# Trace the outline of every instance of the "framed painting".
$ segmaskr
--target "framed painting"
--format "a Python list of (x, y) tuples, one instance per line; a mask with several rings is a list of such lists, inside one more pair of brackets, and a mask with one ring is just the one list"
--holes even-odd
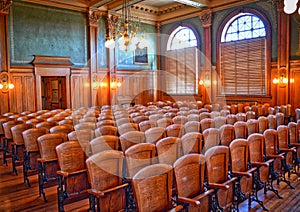
[(133, 57), (134, 59), (133, 63), (136, 64), (148, 64), (148, 56), (147, 47), (146, 47), (142, 49), (141, 50), (138, 46), (134, 52), (134, 57)]

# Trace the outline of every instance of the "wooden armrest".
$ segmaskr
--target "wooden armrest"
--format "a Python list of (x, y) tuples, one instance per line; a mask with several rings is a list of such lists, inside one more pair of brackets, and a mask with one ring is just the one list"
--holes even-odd
[(284, 158), (284, 156), (282, 155), (268, 155), (267, 157), (272, 159), (276, 159), (277, 158), (281, 160), (285, 159)]
[(183, 210), (183, 206), (181, 205), (177, 205), (176, 207), (170, 210), (170, 212), (175, 212)]
[(128, 186), (128, 183), (126, 183), (121, 185), (120, 185), (112, 188), (101, 191), (100, 191), (93, 189), (89, 189), (87, 190), (89, 194), (95, 195), (98, 199), (100, 196), (104, 196), (105, 194), (106, 193), (114, 191), (125, 187)]
[(75, 172), (70, 172), (60, 171), (62, 170), (57, 171), (57, 174), (63, 176), (64, 177), (68, 177), (70, 175), (74, 175), (82, 173), (87, 172), (87, 169), (82, 169), (84, 170), (80, 170)]
[(207, 191), (198, 195), (193, 198), (184, 197), (180, 196), (178, 196), (178, 200), (182, 202), (183, 202), (194, 205), (194, 206), (198, 206), (200, 205), (200, 201), (198, 201), (205, 197), (209, 195), (213, 194), (214, 190), (212, 189), (211, 189)]
[(294, 148), (280, 148), (279, 151), (282, 152), (294, 152), (292, 153), (296, 152), (296, 149)]
[(38, 158), (37, 161), (43, 163), (50, 162), (54, 162), (58, 160), (56, 159), (46, 160), (41, 158)]
[(256, 167), (263, 166), (267, 167), (270, 165), (268, 163), (264, 162), (251, 162), (251, 166), (252, 165)]
[(300, 147), (300, 143), (290, 143), (291, 146), (296, 147)]
[(257, 168), (255, 167), (252, 168), (247, 171), (247, 172), (251, 173), (257, 170)]
[(223, 183), (224, 184), (214, 183), (209, 183), (208, 185), (209, 187), (221, 189), (226, 190), (230, 188), (230, 186)]
[(56, 174), (63, 176), (64, 178), (68, 177), (69, 173), (67, 172), (65, 172), (60, 170), (56, 172), (58, 173)]
[(252, 176), (252, 174), (248, 172), (233, 171), (232, 171), (233, 174), (239, 176), (253, 177)]
[(128, 186), (128, 183), (126, 183), (121, 185), (105, 190), (101, 192), (106, 193), (107, 193), (112, 191), (120, 189)]
[(186, 197), (184, 197), (178, 196), (178, 201), (190, 204), (194, 206), (199, 206), (200, 205), (200, 201), (199, 200)]

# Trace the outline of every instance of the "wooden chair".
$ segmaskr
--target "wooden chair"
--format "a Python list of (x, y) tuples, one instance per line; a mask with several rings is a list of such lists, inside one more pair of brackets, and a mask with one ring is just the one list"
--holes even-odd
[(259, 123), (257, 119), (248, 119), (246, 123), (247, 123), (247, 129), (248, 137), (250, 134), (257, 133), (259, 132)]
[(13, 138), (11, 130), (11, 128), (19, 124), (21, 124), (24, 122), (20, 121), (12, 120), (10, 121), (6, 121), (8, 122), (3, 123), (3, 127), (5, 138), (4, 136), (3, 153), (3, 158), (4, 164), (8, 165), (7, 161), (7, 157), (10, 157), (12, 152), (12, 148)]
[(272, 174), (274, 177), (277, 173), (273, 173), (274, 169), (273, 163), (274, 159), (270, 159), (266, 161), (265, 154), (264, 140), (264, 136), (260, 134), (256, 133), (250, 135), (247, 139), (247, 140), (249, 144), (249, 155), (251, 167), (256, 167), (257, 169), (257, 175), (258, 175), (257, 179), (255, 183), (255, 186), (257, 190), (264, 188), (264, 193), (266, 194), (268, 190), (269, 190), (275, 193), (275, 194), (278, 198), (282, 198), (278, 193), (278, 191), (273, 187), (273, 183)]
[(230, 105), (230, 113), (233, 114), (237, 114), (238, 112), (238, 108), (237, 104), (234, 104)]
[(144, 115), (142, 116), (137, 116), (133, 118), (133, 122), (138, 124), (143, 121), (149, 120), (149, 117), (148, 117)]
[(89, 186), (87, 172), (85, 161), (85, 153), (82, 148), (78, 141), (69, 141), (56, 146), (56, 151), (57, 155), (58, 163), (60, 169), (61, 170), (57, 171), (58, 181), (57, 195), (58, 201), (58, 211), (64, 211), (64, 205), (83, 199), (88, 197), (87, 189), (89, 189)]
[(166, 137), (166, 129), (162, 127), (155, 127), (151, 128), (145, 131), (145, 137), (146, 143), (150, 143), (155, 144), (161, 139), (165, 137)]
[(267, 116), (268, 122), (268, 128), (271, 129), (277, 129), (276, 116), (272, 114), (270, 114)]
[(104, 125), (106, 126), (101, 126), (96, 129), (95, 130), (95, 137), (97, 137), (105, 135), (112, 135), (116, 136), (117, 134), (117, 127), (113, 126)]
[(281, 125), (284, 125), (285, 123), (285, 114), (281, 112), (279, 112), (275, 114), (276, 122), (277, 127)]
[(82, 123), (75, 124), (74, 127), (75, 130), (82, 129), (88, 129), (95, 130), (96, 128), (96, 124), (92, 122), (80, 122)]
[(173, 124), (166, 127), (166, 135), (169, 137), (176, 137), (180, 138), (185, 134), (185, 130), (184, 125), (180, 124)]
[(290, 122), (288, 123), (289, 133), (289, 147), (293, 147), (296, 148), (296, 152), (294, 155), (294, 170), (299, 176), (300, 166), (300, 141), (299, 137), (300, 131), (300, 121), (296, 122), (298, 123), (294, 122)]
[(235, 138), (235, 133), (234, 126), (230, 124), (226, 124), (224, 125), (219, 129), (220, 135), (220, 144), (226, 146), (228, 146), (228, 148), (230, 144)]
[(286, 164), (284, 160), (285, 156), (284, 157), (284, 153), (279, 153), (278, 140), (278, 134), (276, 130), (272, 129), (268, 129), (263, 133), (264, 138), (265, 150), (267, 159), (274, 159), (273, 163), (273, 167), (274, 171), (270, 173), (273, 174), (272, 178), (273, 180), (277, 180), (277, 185), (281, 181), (285, 182), (286, 183), (292, 188), (290, 181), (287, 180), (285, 174), (285, 170), (290, 170), (286, 168), (285, 169)]
[(238, 121), (237, 120), (236, 114), (230, 114), (226, 116), (226, 123), (228, 124), (235, 125), (233, 124)]
[(237, 121), (241, 121), (246, 122), (247, 121), (246, 117), (246, 113), (242, 113), (240, 112), (236, 114), (237, 120)]
[(160, 127), (166, 128), (168, 126), (173, 124), (173, 120), (170, 118), (162, 118), (158, 120), (157, 121), (157, 126)]
[(258, 132), (261, 134), (263, 134), (266, 129), (267, 131), (268, 127), (268, 118), (264, 116), (259, 116), (257, 120), (258, 120), (258, 126), (259, 124), (258, 128)]
[(190, 114), (187, 116), (189, 122), (190, 121), (195, 121), (200, 122), (200, 118), (199, 113), (195, 114), (194, 113)]
[(207, 181), (209, 189), (214, 189), (215, 199), (216, 200), (212, 203), (212, 207), (213, 211), (220, 210), (236, 209), (237, 205), (234, 204), (235, 183), (238, 179), (235, 177), (230, 178), (228, 174), (229, 152), (229, 148), (226, 146), (216, 146), (211, 148), (205, 152), (206, 165), (207, 169)]
[(210, 114), (210, 118), (215, 119), (215, 118), (220, 116), (220, 112), (218, 111), (211, 111)]
[(185, 133), (194, 132), (200, 132), (201, 128), (200, 122), (198, 121), (189, 121), (185, 123), (184, 128), (185, 129)]
[[(95, 138), (95, 134), (93, 130), (89, 129), (79, 129), (75, 131), (71, 131), (68, 135), (68, 137), (69, 141), (73, 140), (74, 141), (78, 141), (86, 155), (89, 156), (91, 153), (90, 145), (90, 141), (94, 139)], [(72, 135), (73, 133), (74, 137), (72, 138), (71, 134)]]
[(237, 190), (236, 194), (237, 198), (237, 204), (239, 204), (247, 199), (248, 199), (248, 205), (251, 206), (251, 201), (255, 201), (257, 202), (264, 207), (263, 202), (259, 200), (257, 195), (258, 189), (257, 191), (255, 187), (253, 187), (253, 183), (255, 175), (256, 168), (249, 168), (249, 145), (246, 139), (245, 139), (239, 138), (241, 139), (236, 139), (231, 142), (229, 146), (230, 154), (230, 165), (231, 171), (233, 175), (234, 176), (238, 178), (237, 183)]
[(133, 123), (133, 122), (132, 118), (128, 117), (125, 118), (125, 117), (117, 119), (119, 118), (115, 117), (116, 118), (115, 122), (117, 127), (121, 126), (123, 124), (129, 123)]
[(205, 119), (201, 119), (200, 123), (201, 127), (201, 132), (203, 133), (205, 129), (212, 128), (216, 127), (215, 126), (215, 122), (214, 119), (208, 118), (203, 118)]
[(74, 131), (74, 129), (72, 125), (56, 125), (58, 126), (51, 127), (49, 130), (50, 133), (60, 133), (65, 135), (67, 139), (68, 132), (69, 133), (71, 132)]
[(138, 131), (138, 124), (134, 123), (127, 122), (129, 123), (125, 123), (117, 127), (119, 135), (121, 135), (128, 132), (133, 131)]
[(23, 165), (23, 152), (25, 148), (23, 139), (22, 132), (33, 127), (33, 125), (29, 124), (22, 123), (14, 126), (11, 128), (12, 138), (13, 136), (12, 151), (12, 170), (17, 176), (18, 174), (16, 167), (22, 165)]
[(130, 131), (123, 134), (119, 137), (122, 151), (125, 152), (129, 147), (139, 143), (145, 143), (145, 133), (140, 131)]
[(211, 118), (211, 116), (209, 112), (201, 112), (199, 115), (200, 121), (207, 118)]
[(199, 211), (206, 212), (211, 211), (211, 207), (212, 203), (211, 196), (215, 190), (207, 190), (204, 185), (205, 185), (205, 157), (200, 154), (189, 154), (183, 156), (177, 160), (174, 164), (174, 170), (176, 182), (177, 200), (181, 203), (187, 206), (184, 208), (189, 211)]
[(209, 128), (205, 130), (204, 130), (203, 134), (202, 132), (204, 144), (203, 145), (203, 149), (202, 153), (204, 154), (206, 151), (212, 147), (216, 146), (220, 144), (220, 133), (219, 129), (215, 128)]
[(246, 122), (242, 121), (238, 121), (232, 126), (234, 126), (235, 134), (235, 138), (242, 138), (246, 139), (248, 137), (248, 133), (247, 131), (248, 127)]
[(46, 128), (31, 128), (22, 132), (22, 134), (24, 142), (25, 149), (23, 153), (23, 171), (24, 183), (28, 182), (27, 183), (28, 187), (32, 187), (31, 186), (28, 176), (32, 176), (33, 175), (38, 174), (38, 158), (40, 158), (39, 146), (38, 145), (37, 138), (49, 132)]
[(122, 152), (114, 150), (107, 150), (93, 155), (86, 160), (86, 163), (88, 171), (89, 181), (91, 185), (91, 189), (88, 190), (89, 196), (90, 208), (94, 211), (118, 211), (125, 210), (126, 206), (126, 198), (125, 189), (128, 185), (127, 183), (123, 183), (123, 163), (124, 157)]
[(163, 114), (157, 113), (159, 114), (155, 114), (149, 115), (149, 120), (152, 121), (156, 122), (160, 119), (163, 118)]
[(288, 176), (290, 176), (292, 169), (293, 171), (294, 165), (293, 161), (294, 155), (295, 153), (296, 155), (296, 147), (291, 147), (289, 144), (289, 130), (288, 126), (284, 125), (277, 126), (278, 140), (279, 153), (284, 153), (284, 155), (283, 168), (285, 173), (288, 173)]
[(248, 121), (250, 119), (256, 119), (256, 115), (254, 111), (247, 111), (246, 114), (246, 121)]
[(52, 122), (45, 121), (37, 123), (35, 125), (36, 128), (43, 128), (41, 127), (46, 128), (49, 132), (50, 128), (51, 128), (57, 125), (57, 123), (56, 122)]
[(91, 147), (91, 151), (92, 155), (93, 155), (100, 152), (107, 150), (119, 150), (119, 139), (117, 136), (113, 135), (105, 135), (94, 138), (90, 143)]
[(156, 127), (156, 122), (154, 121), (148, 120), (144, 120), (146, 121), (143, 121), (138, 124), (139, 126), (140, 131), (145, 132), (147, 132), (145, 131), (151, 128)]
[(179, 124), (184, 125), (188, 120), (187, 116), (179, 115), (177, 116), (176, 116), (172, 119), (174, 124)]
[(163, 164), (155, 164), (143, 168), (132, 178), (134, 196), (135, 198), (137, 207), (137, 211), (146, 211), (150, 212), (161, 211), (167, 211), (173, 209), (172, 211), (178, 211), (184, 208), (180, 204), (173, 208), (172, 203), (172, 191), (173, 173), (171, 165)]
[(218, 129), (222, 127), (222, 126), (226, 124), (226, 117), (222, 116), (218, 116), (214, 118), (215, 126), (215, 128), (219, 128)]
[(192, 153), (196, 153), (198, 154), (202, 153), (203, 147), (203, 141), (202, 134), (199, 132), (191, 132), (187, 133), (181, 137), (182, 148), (183, 154), (184, 155)]
[(172, 165), (177, 159), (183, 155), (182, 152), (182, 146), (181, 139), (177, 137), (167, 137), (159, 140), (156, 144), (157, 153), (158, 157), (158, 162), (161, 163)]
[(1, 116), (0, 119), (0, 146), (2, 149), (4, 145), (4, 141), (3, 140), (5, 136), (5, 134), (3, 126), (4, 123), (13, 120), (9, 118), (4, 116)]
[(57, 157), (55, 148), (57, 146), (65, 141), (65, 137), (61, 134), (60, 134), (51, 133), (40, 136), (37, 140), (38, 140), (39, 149), (41, 157), (38, 160), (38, 164), (39, 168), (38, 173), (39, 193), (40, 197), (43, 194), (44, 202), (48, 202), (47, 201), (44, 189), (51, 186), (56, 185), (57, 185), (57, 172), (59, 169)]

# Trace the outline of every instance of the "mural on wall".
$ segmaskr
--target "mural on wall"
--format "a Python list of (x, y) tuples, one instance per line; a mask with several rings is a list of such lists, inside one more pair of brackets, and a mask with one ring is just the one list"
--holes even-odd
[(31, 63), (33, 59), (33, 55), (62, 56), (70, 56), (74, 66), (83, 67), (87, 66), (87, 19), (85, 13), (77, 12), (50, 7), (46, 7), (38, 5), (14, 2), (10, 10), (9, 17), (10, 48), (11, 55), (10, 56), (12, 65), (27, 65)]

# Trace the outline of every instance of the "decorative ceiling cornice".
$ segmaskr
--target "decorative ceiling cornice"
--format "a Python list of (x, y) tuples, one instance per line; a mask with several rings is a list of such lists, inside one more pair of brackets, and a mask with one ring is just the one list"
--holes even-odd
[(101, 12), (96, 10), (90, 9), (89, 12), (89, 24), (90, 26), (94, 26), (96, 27), (98, 26), (98, 22), (101, 16)]
[(12, 5), (12, 0), (0, 0), (0, 13), (4, 13), (7, 14), (8, 12), (9, 7)]

